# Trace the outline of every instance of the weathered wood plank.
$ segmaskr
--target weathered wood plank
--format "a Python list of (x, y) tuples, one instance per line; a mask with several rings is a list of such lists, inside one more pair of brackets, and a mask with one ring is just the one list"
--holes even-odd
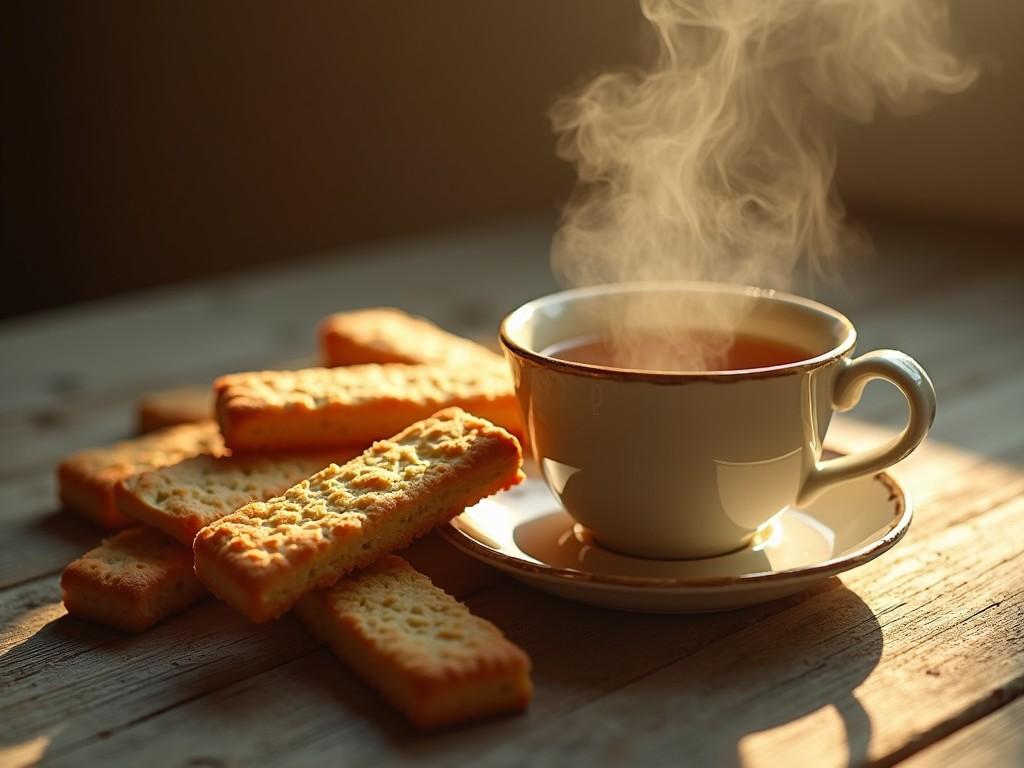
[[(917, 451), (894, 468), (894, 474), (905, 479), (908, 489), (922, 503), (954, 493), (988, 493), (994, 476), (1003, 476), (1006, 482), (1015, 482), (1024, 463), (1021, 447), (1024, 431), (1013, 427), (1013, 415), (1017, 413), (1024, 388), (1024, 372), (1017, 372), (1012, 376), (996, 382), (992, 388), (947, 403), (937, 418), (931, 434)], [(848, 415), (840, 415), (834, 420), (827, 437), (827, 443), (850, 451), (863, 450), (879, 444), (894, 434), (894, 428), (862, 422), (856, 409)]]
[[(1002, 429), (1004, 419), (987, 405), (992, 401), (970, 398), (960, 407), (951, 405), (947, 419), (951, 434), (970, 444), (983, 444), (993, 432), (998, 439), (988, 443), (1008, 446), (996, 451), (996, 460), (931, 441), (898, 468), (895, 473), (906, 481), (920, 508), (915, 526), (919, 528), (931, 524), (927, 505), (932, 501), (961, 507), (965, 513), (1011, 497), (1024, 490), (1024, 478), (1012, 465), (1024, 462), (1024, 433)], [(47, 471), (0, 484), (0, 588), (59, 571), (69, 561), (97, 543), (102, 534), (86, 524), (58, 509), (52, 472)], [(848, 417), (839, 417), (830, 433), (831, 443), (852, 450), (865, 449), (886, 439), (892, 431), (860, 422)], [(996, 402), (1003, 396), (1011, 407), (1016, 396), (1012, 386), (998, 390)], [(479, 578), (478, 570), (471, 578)]]
[[(963, 471), (963, 462), (977, 471), (976, 458), (945, 446), (929, 444), (919, 457), (908, 462), (907, 480), (912, 485), (922, 485), (921, 501), (935, 498), (963, 515), (985, 513), (985, 503), (993, 504), (1017, 494), (1020, 488), (1020, 473), (999, 464), (992, 464), (986, 476), (992, 481), (984, 485), (985, 492), (980, 494), (975, 481), (981, 479)], [(886, 431), (869, 425), (858, 424), (847, 419), (838, 421), (836, 431), (843, 444), (853, 447), (866, 446), (878, 441)], [(433, 575), (445, 586), (456, 593), (465, 593), (470, 587), (457, 584), (466, 564), (458, 564), (458, 558), (446, 559), (438, 556), (434, 561), (447, 567), (448, 576), (443, 575), (444, 569), (432, 571)], [(919, 513), (914, 532), (941, 525), (945, 517), (924, 508)], [(478, 573), (469, 580), (481, 583), (489, 572), (482, 566), (472, 563)], [(414, 555), (413, 562), (422, 567), (429, 564), (417, 560)], [(59, 568), (64, 564), (62, 560), (54, 565)], [(67, 560), (74, 555), (68, 552)]]
[[(864, 347), (887, 343), (904, 346), (920, 356), (953, 346), (962, 351), (953, 357), (935, 352), (934, 366), (926, 357), (944, 400), (958, 389), (978, 385), (1018, 362), (1019, 346), (1000, 341), (1024, 326), (1020, 313), (985, 312), (989, 306), (1010, 306), (1021, 289), (1024, 273), (1011, 261), (998, 272), (987, 266), (969, 279), (963, 274), (958, 282), (930, 285), (930, 292), (920, 292), (871, 310), (868, 305), (857, 319)], [(74, 450), (128, 436), (132, 427), (132, 400), (145, 389), (130, 375), (121, 375), (105, 389), (86, 388), (64, 394), (46, 407), (12, 412), (0, 419), (0, 476), (6, 477), (48, 466)], [(186, 342), (198, 334), (211, 341), (209, 353), (219, 352), (222, 356), (206, 362), (206, 380), (233, 367), (224, 365), (225, 350), (236, 348), (240, 329), (223, 323), (208, 324), (203, 330), (175, 327), (173, 323), (149, 324), (144, 317), (130, 318), (130, 307), (110, 307), (119, 325), (148, 335), (133, 342), (154, 348)], [(245, 337), (274, 334), (266, 328), (299, 299), (281, 291), (266, 304), (240, 298), (232, 305), (232, 323), (243, 323), (249, 332)], [(105, 376), (126, 369), (139, 369), (138, 350), (128, 343), (104, 346), (102, 360), (86, 359)], [(880, 385), (869, 387), (859, 417), (869, 417), (879, 409), (888, 421), (897, 421), (903, 415), (899, 396)], [(188, 303), (204, 291), (218, 296), (218, 289), (207, 286), (163, 296), (163, 312), (180, 311), (188, 323), (210, 319), (195, 313)], [(495, 327), (484, 322), (485, 312), (463, 318), (460, 324), (478, 334)], [(311, 345), (311, 325), (322, 310), (309, 313), (302, 340), (289, 347), (294, 353)], [(150, 388), (181, 382), (181, 373), (176, 370), (168, 380), (149, 375), (145, 380)], [(90, 310), (98, 334), (112, 324), (97, 307)], [(520, 282), (541, 282), (537, 275), (526, 278), (528, 270), (538, 271), (540, 262), (534, 258), (529, 269), (520, 270)], [(280, 347), (272, 360), (264, 355), (250, 364), (275, 365), (282, 361)], [(194, 360), (200, 353), (180, 352), (177, 359)], [(317, 290), (324, 285), (321, 272), (312, 274)], [(432, 306), (435, 315), (445, 311), (439, 303)], [(60, 350), (53, 350), (45, 358), (48, 363)], [(248, 292), (259, 294), (258, 286), (248, 286)], [(89, 345), (80, 339), (75, 349)], [(902, 336), (894, 340), (892, 329)], [(131, 309), (144, 312), (148, 306)]]
[(359, 246), (341, 254), (293, 261), (289, 264), (103, 302), (58, 310), (0, 324), (0, 359), (17, 361), (17, 367), (0, 377), (0, 416), (22, 409), (54, 407), (66, 396), (85, 397), (117, 392), (127, 393), (211, 378), (224, 371), (250, 368), (262, 361), (298, 355), (314, 357), (313, 326), (324, 314), (346, 308), (388, 304), (426, 315), (457, 332), (494, 329), (503, 314), (529, 298), (551, 291), (554, 285), (547, 266), (550, 223), (532, 220), (416, 239)]
[[(322, 314), (352, 305), (397, 304), (471, 336), (489, 331), (508, 308), (553, 288), (546, 265), (548, 226), (535, 224), (361, 248), (362, 260), (321, 260), (0, 324), (0, 354), (19, 365), (0, 382), (0, 525), (0, 588), (0, 627), (0, 763), (46, 754), (47, 762), (183, 763), (190, 759), (235, 762), (458, 762), (518, 764), (527, 756), (548, 764), (656, 759), (790, 764), (885, 763), (920, 750), (1022, 692), (1021, 550), (1024, 438), (1016, 420), (1024, 393), (1023, 314), (1017, 309), (1024, 285), (1024, 267), (998, 257), (1006, 243), (982, 243), (975, 258), (963, 260), (964, 241), (937, 242), (914, 231), (885, 232), (882, 252), (900, 251), (901, 258), (857, 268), (847, 288), (828, 288), (817, 295), (849, 313), (861, 330), (861, 349), (892, 345), (913, 354), (932, 372), (941, 407), (932, 442), (896, 470), (919, 502), (915, 524), (907, 541), (881, 560), (819, 590), (782, 604), (718, 617), (637, 617), (598, 611), (539, 595), (439, 550), (418, 564), (472, 603), (531, 651), (537, 664), (538, 697), (529, 715), (425, 739), (416, 737), (326, 653), (314, 649), (299, 628), (280, 621), (267, 640), (211, 600), (141, 638), (130, 639), (62, 617), (55, 577), (43, 578), (91, 543), (93, 533), (53, 513), (52, 464), (67, 451), (115, 438), (130, 428), (131, 402), (143, 391), (312, 353), (312, 325)], [(836, 422), (829, 440), (853, 448), (869, 446), (888, 433), (857, 420), (896, 425), (904, 416), (899, 395), (875, 384), (858, 410)]]
[(832, 595), (821, 595), (744, 630), (530, 732), (517, 734), (514, 746), (479, 743), (469, 734), (444, 759), (475, 754), (479, 764), (506, 762), (515, 753), (543, 754), (554, 764), (595, 762), (608, 757), (624, 765), (682, 760), (692, 764), (795, 765), (857, 765), (891, 761), (909, 754), (1024, 692), (1024, 529), (1017, 523), (1024, 512), (1023, 498), (925, 539), (910, 539), (888, 560), (864, 568), (845, 580), (865, 609), (853, 618), (837, 610)]
[[(203, 699), (186, 703), (138, 723), (130, 723), (104, 740), (65, 746), (55, 742), (49, 753), (57, 765), (110, 760), (129, 753), (142, 762), (158, 759), (161, 751), (154, 742), (154, 734), (180, 731), (189, 723), (187, 744), (176, 745), (184, 760), (204, 758), (246, 764), (250, 762), (363, 765), (383, 759), (412, 756), (423, 740), (325, 651), (279, 666), (256, 678), (228, 686)], [(509, 718), (450, 735), (457, 742), (474, 732), (491, 741), (520, 734), (586, 702), (610, 685), (621, 685), (643, 670), (650, 670), (739, 629), (756, 624), (766, 613), (778, 610), (778, 606), (700, 617), (638, 616), (622, 622), (620, 614), (568, 603), (514, 584), (506, 584), (468, 600), (474, 611), (500, 624), (509, 636), (529, 650), (535, 663), (536, 698), (526, 717)], [(222, 733), (235, 731), (259, 711), (259, 720), (274, 723), (273, 730), (226, 742)], [(608, 665), (609, 649), (622, 657), (621, 664)], [(641, 647), (635, 641), (639, 635), (650, 639)], [(273, 700), (268, 700), (265, 691), (275, 691)]]
[[(1016, 308), (1024, 291), (1024, 268), (1008, 263), (1002, 270), (988, 271), (980, 275), (965, 275), (958, 281), (920, 295), (911, 295), (898, 303), (869, 311), (852, 308), (850, 313), (859, 331), (858, 352), (887, 347), (905, 351), (919, 361), (929, 373), (937, 389), (941, 427), (947, 403), (965, 398), (996, 385), (1005, 377), (1019, 374), (1024, 365), (1024, 350), (1018, 341), (1024, 334), (1024, 314)], [(903, 398), (889, 385), (871, 384), (855, 413), (859, 418), (898, 424), (906, 417)]]
[(38, 409), (23, 419), (9, 419), (0, 428), (0, 483), (16, 479), (24, 475), (49, 468), (53, 472), (60, 459), (78, 450), (111, 443), (131, 437), (135, 428), (133, 400), (129, 399), (123, 402), (95, 404), (69, 404), (46, 410)]
[[(717, 616), (689, 617), (626, 616), (559, 601), (510, 584), (470, 599), (473, 609), (492, 618), (535, 656), (538, 693), (530, 715), (432, 739), (416, 739), (376, 705), (366, 705), (348, 680), (334, 693), (307, 681), (306, 676), (326, 678), (313, 656), (272, 670), (262, 677), (222, 689), (210, 699), (185, 704), (70, 751), (53, 750), (65, 760), (108, 759), (119, 754), (156, 755), (161, 735), (202, 719), (208, 722), (190, 734), (188, 755), (245, 761), (272, 753), (275, 762), (321, 762), (343, 756), (354, 764), (415, 758), (444, 764), (472, 759), (477, 764), (510, 764), (526, 753), (549, 764), (592, 763), (610, 755), (624, 764), (686, 755), (695, 764), (744, 761), (774, 757), (788, 764), (845, 764), (853, 748), (852, 764), (892, 757), (921, 746), (994, 705), (993, 690), (1010, 698), (1024, 688), (1024, 569), (1024, 529), (1010, 525), (1024, 512), (1024, 498), (1016, 498), (955, 522), (964, 512), (955, 503), (930, 513), (947, 521), (922, 534), (917, 528), (889, 556), (843, 578), (849, 588), (820, 590), (784, 604)], [(233, 727), (234, 718), (255, 711), (280, 726), (279, 741), (227, 744), (217, 735)], [(281, 708), (265, 700), (265, 690), (286, 691)], [(939, 697), (942, 706), (916, 707), (918, 696)]]
[(53, 470), (41, 472), (0, 483), (0, 585), (0, 589), (57, 571), (77, 556), (98, 543), (101, 533), (76, 517), (60, 511), (56, 498), (56, 485)]
[[(56, 465), (64, 457), (78, 450), (105, 445), (130, 438), (136, 434), (136, 401), (147, 392), (169, 387), (167, 383), (158, 382), (149, 388), (127, 388), (103, 397), (65, 398), (61, 403), (12, 413), (0, 421), (0, 482)], [(308, 364), (308, 360), (297, 360), (293, 357), (263, 358), (255, 368), (300, 367)], [(195, 386), (210, 385), (213, 376), (203, 379), (192, 379), (186, 383)], [(227, 368), (219, 368), (216, 373), (232, 372)]]
[[(87, 742), (130, 723), (248, 678), (312, 652), (317, 644), (290, 618), (260, 626), (252, 625), (223, 604), (209, 597), (188, 611), (135, 638), (68, 617), (60, 603), (59, 578), (53, 576), (0, 592), (0, 722), (0, 747), (15, 749), (43, 736), (65, 746)], [(439, 537), (429, 536), (404, 551), (409, 560), (441, 586), (461, 598), (488, 589), (502, 580), (495, 572), (460, 553)]]
[[(543, 258), (545, 227), (536, 223), (521, 233), (495, 230), (418, 241), (400, 246), (378, 246), (365, 250), (366, 259), (311, 259), (296, 267), (161, 291), (138, 297), (49, 313), (38, 318), (0, 324), (0, 354), (20, 362), (13, 375), (0, 380), (0, 395), (32, 385), (34, 408), (2, 409), (0, 416), (0, 474), (7, 476), (51, 462), (70, 451), (123, 436), (130, 430), (132, 402), (146, 390), (209, 380), (220, 373), (241, 368), (273, 366), (295, 358), (313, 361), (313, 325), (323, 314), (347, 306), (391, 302), (428, 315), (463, 333), (494, 336), (499, 316), (518, 301), (553, 287)], [(882, 345), (904, 346), (933, 369), (941, 391), (947, 374), (959, 380), (966, 368), (974, 376), (992, 374), (987, 358), (974, 366), (969, 356), (981, 353), (1005, 365), (1007, 356), (992, 351), (1017, 338), (1024, 319), (1012, 308), (1024, 282), (1024, 270), (1014, 261), (974, 260), (958, 269), (953, 280), (937, 280), (898, 294), (899, 300), (878, 300), (895, 281), (880, 279), (877, 272), (897, 274), (951, 262), (947, 247), (938, 253), (905, 254), (857, 275), (858, 290), (829, 288), (819, 293), (850, 313), (861, 329), (862, 349)], [(448, 269), (466, 276), (447, 291), (426, 290)], [(892, 409), (893, 395), (870, 387), (864, 414), (879, 396)], [(955, 347), (969, 359), (948, 360), (941, 351)], [(416, 277), (394, 287), (394, 273), (416, 273)], [(930, 308), (958, 322), (934, 322)], [(499, 302), (480, 301), (479, 295), (502, 296)], [(117, 344), (96, 343), (115, 336)], [(418, 268), (429, 258), (431, 270)], [(42, 396), (48, 385), (55, 393)]]
[(905, 768), (974, 768), (981, 765), (990, 768), (1018, 768), (1024, 764), (1024, 697), (1015, 701), (917, 754), (901, 764)]
[[(972, 351), (958, 358), (956, 368), (947, 361), (932, 370), (940, 395), (940, 409), (935, 431), (936, 438), (963, 442), (966, 436), (972, 437), (972, 448), (984, 448), (991, 455), (999, 455), (1001, 440), (1015, 441), (1016, 431), (1000, 428), (1006, 409), (1015, 409), (1017, 394), (1024, 386), (1024, 347), (1002, 340), (994, 344), (987, 335), (966, 346)], [(16, 480), (26, 473), (51, 468), (65, 455), (81, 448), (108, 443), (130, 436), (134, 423), (133, 400), (98, 405), (95, 409), (67, 406), (45, 418), (29, 418), (0, 426), (0, 479)], [(853, 414), (857, 419), (868, 419), (896, 426), (905, 418), (905, 407), (901, 397), (892, 389), (880, 384), (869, 387), (864, 402)], [(0, 521), (9, 514), (7, 507), (0, 509)], [(987, 404), (980, 398), (997, 399)]]
[(220, 602), (207, 599), (176, 619), (159, 626), (140, 637), (130, 637), (66, 617), (53, 621), (0, 657), (3, 703), (0, 712), (5, 724), (0, 743), (13, 747), (49, 734), (60, 743), (73, 743), (104, 735), (110, 728), (264, 671), (313, 650), (317, 644), (291, 619), (255, 628)]
[[(74, 521), (66, 522), (58, 512), (53, 468), (46, 466), (33, 474), (11, 478), (0, 485), (0, 559), (0, 587), (19, 579), (11, 576), (8, 570), (13, 563), (19, 572), (30, 567), (32, 549), (25, 549), (25, 542), (17, 539), (21, 532), (32, 538), (39, 530), (62, 533), (53, 539), (45, 535), (38, 539), (40, 563), (47, 562), (39, 574), (49, 572), (52, 566), (44, 555), (51, 542), (56, 544), (62, 558), (69, 550), (60, 546), (70, 534), (77, 551), (80, 543), (95, 540), (87, 532), (91, 530)], [(1012, 455), (1024, 442), (1024, 436), (1018, 430), (1006, 429), (1006, 414), (1013, 412), (1019, 402), (1018, 393), (1024, 390), (1024, 371), (994, 382), (993, 388), (976, 393), (985, 397), (965, 396), (946, 403), (937, 422), (931, 444), (944, 437), (978, 453), (957, 453), (957, 473), (963, 473), (970, 466), (984, 460), (983, 451), (997, 459)], [(829, 438), (834, 444), (851, 448), (862, 448), (886, 438), (891, 433), (883, 429), (873, 430), (859, 422), (860, 411), (854, 411), (851, 417), (838, 417)], [(929, 453), (920, 453), (909, 459), (910, 465), (933, 464), (942, 471), (929, 473), (928, 481), (915, 483), (917, 494), (933, 487), (936, 480), (942, 478), (948, 470)]]
[[(913, 528), (915, 535), (924, 536), (951, 524), (969, 519), (1019, 495), (1024, 487), (1024, 474), (1019, 467), (1024, 461), (1024, 444), (1018, 443), (1016, 448), (995, 459), (964, 451), (950, 445), (929, 440), (910, 457), (890, 470), (911, 496), (915, 506)], [(867, 449), (880, 443), (893, 433), (889, 429), (841, 417), (834, 426), (834, 445), (853, 451)]]

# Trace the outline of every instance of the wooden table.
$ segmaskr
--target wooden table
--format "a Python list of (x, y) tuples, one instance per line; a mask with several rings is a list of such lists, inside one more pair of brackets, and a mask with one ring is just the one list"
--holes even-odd
[[(212, 598), (137, 638), (65, 617), (57, 582), (63, 565), (99, 540), (97, 533), (57, 510), (53, 466), (69, 451), (113, 441), (131, 433), (133, 399), (150, 389), (209, 381), (215, 374), (313, 359), (313, 323), (332, 310), (387, 303), (427, 315), (456, 332), (492, 339), (499, 316), (522, 301), (553, 289), (546, 258), (549, 225), (526, 220), (448, 236), (378, 245), (191, 285), (8, 321), (0, 334), (0, 764), (250, 765), (371, 765), (421, 761), (427, 764), (519, 765), (680, 764), (707, 765), (1024, 765), (1024, 268), (1019, 241), (955, 229), (874, 226), (881, 257), (849, 268), (847, 283), (814, 292), (848, 313), (861, 328), (861, 350), (888, 345), (914, 354), (934, 376), (941, 404), (932, 439), (894, 472), (917, 499), (912, 531), (889, 555), (794, 599), (737, 612), (702, 616), (633, 615), (595, 609), (540, 594), (465, 559), (438, 539), (426, 539), (413, 554), (417, 563), (530, 652), (537, 694), (528, 714), (427, 737), (417, 735), (289, 618), (255, 627)], [(862, 406), (833, 426), (832, 444), (855, 448), (869, 445), (904, 417), (899, 395), (873, 384)]]

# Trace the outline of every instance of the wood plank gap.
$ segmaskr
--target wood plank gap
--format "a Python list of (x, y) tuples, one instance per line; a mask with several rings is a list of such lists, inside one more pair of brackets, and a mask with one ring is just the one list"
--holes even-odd
[(920, 768), (964, 766), (970, 768), (981, 765), (990, 766), (1003, 766), (1016, 768), (1024, 763), (1024, 733), (1020, 728), (1020, 723), (1024, 721), (1024, 694), (1006, 703), (998, 705), (992, 712), (944, 737), (902, 763), (905, 768)]
[(1024, 696), (1024, 675), (1007, 685), (993, 690), (987, 697), (966, 708), (958, 717), (944, 722), (939, 722), (930, 729), (926, 729), (909, 740), (905, 746), (871, 764), (880, 768), (889, 768), (942, 741)]

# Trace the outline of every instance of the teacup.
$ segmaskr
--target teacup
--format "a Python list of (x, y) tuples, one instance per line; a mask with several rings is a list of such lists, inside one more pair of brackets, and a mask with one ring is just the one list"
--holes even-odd
[[(567, 512), (603, 546), (631, 555), (650, 558), (693, 558), (719, 555), (745, 546), (759, 527), (787, 507), (805, 505), (837, 483), (882, 470), (907, 456), (925, 438), (935, 414), (935, 393), (928, 376), (918, 363), (900, 351), (878, 350), (852, 358), (857, 334), (851, 322), (836, 310), (805, 298), (769, 290), (705, 283), (633, 283), (568, 290), (531, 301), (508, 315), (501, 325), (501, 341), (512, 369), (528, 440), (544, 478)], [(566, 340), (605, 333), (609, 318), (626, 309), (626, 303), (650, 298), (745, 303), (745, 314), (737, 331), (807, 349), (807, 359), (765, 368), (692, 372), (626, 370), (558, 359), (543, 352)], [(872, 450), (822, 461), (822, 444), (833, 413), (856, 405), (867, 382), (876, 378), (891, 382), (905, 395), (909, 406), (908, 424), (897, 438)]]

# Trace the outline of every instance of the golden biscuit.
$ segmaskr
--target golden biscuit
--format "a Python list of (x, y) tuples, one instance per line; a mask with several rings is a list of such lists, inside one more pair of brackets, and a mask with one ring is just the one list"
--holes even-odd
[(429, 364), (472, 367), (492, 366), (509, 376), (506, 363), (500, 355), (479, 344), (446, 331), (424, 318), (412, 316), (396, 308), (372, 308), (334, 314), (321, 321), (318, 330), (321, 352), (326, 366), (343, 366), (368, 363), (390, 363)]
[(439, 588), (400, 557), (391, 555), (380, 558), (367, 568), (349, 576), (330, 589), (308, 593), (297, 605), (296, 613), (316, 637), (330, 647), (358, 675), (421, 730), (449, 726), (501, 713), (522, 712), (531, 698), (530, 659), (523, 650), (509, 641), (494, 624), (471, 614), (466, 606)]
[(114, 487), (119, 481), (136, 473), (173, 464), (186, 458), (205, 453), (217, 454), (223, 452), (223, 443), (215, 421), (171, 427), (106, 447), (84, 450), (65, 459), (58, 467), (59, 498), (65, 507), (105, 529), (116, 529), (134, 525), (134, 521), (124, 515), (117, 509), (114, 496)]
[(190, 547), (196, 535), (201, 528), (235, 511), (249, 502), (266, 500), (283, 492), (296, 483), (334, 462), (344, 462), (358, 454), (358, 448), (323, 453), (270, 456), (197, 456), (166, 467), (137, 474), (120, 481), (114, 489), (118, 510), (130, 518), (154, 527)]
[(219, 378), (214, 384), (217, 397), (217, 415), (226, 444), (234, 451), (322, 450), (350, 445), (364, 445), (393, 434), (409, 424), (447, 406), (458, 406), (517, 432), (521, 432), (519, 411), (510, 378), (483, 371), (402, 364), (369, 364), (349, 367), (241, 373)]
[(165, 427), (202, 421), (212, 419), (214, 414), (212, 393), (209, 386), (203, 387), (187, 387), (160, 391), (149, 394), (140, 399), (137, 404), (137, 414), (138, 432), (144, 433)]
[(194, 543), (196, 573), (211, 591), (257, 623), (282, 615), (308, 590), (330, 586), (348, 571), (365, 566), (383, 554), (398, 549), (482, 499), (522, 481), (520, 447), (515, 438), (486, 421), (453, 407), (412, 425), (393, 438), (380, 441), (344, 466), (332, 465), (267, 502), (255, 502), (199, 531)]
[(130, 632), (142, 632), (169, 615), (183, 610), (206, 593), (193, 572), (191, 552), (188, 548), (152, 529), (140, 527), (122, 531), (67, 566), (61, 577), (64, 604), (70, 615)]

